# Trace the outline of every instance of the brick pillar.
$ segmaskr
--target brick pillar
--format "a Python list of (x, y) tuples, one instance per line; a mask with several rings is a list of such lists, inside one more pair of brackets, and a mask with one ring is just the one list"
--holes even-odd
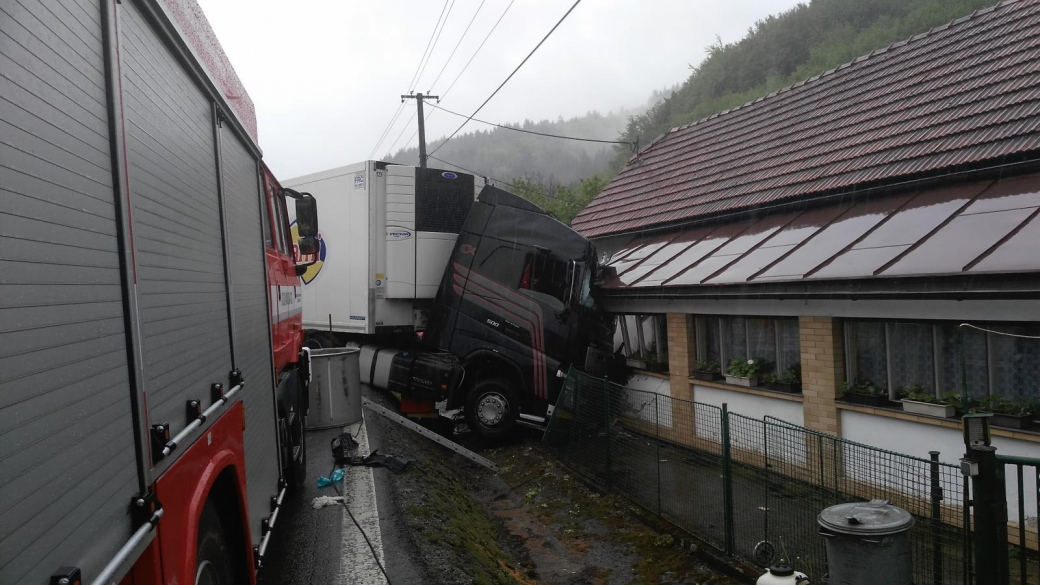
[(840, 320), (829, 317), (804, 317), (799, 317), (799, 327), (803, 392), (804, 399), (803, 404), (805, 426), (813, 430), (834, 435), (841, 436), (840, 417), (835, 401), (839, 390), (844, 382), (843, 332)]
[(671, 393), (673, 397), (693, 400), (692, 388), (689, 380), (696, 357), (695, 340), (695, 324), (693, 315), (678, 313), (668, 313), (667, 320), (668, 361)]

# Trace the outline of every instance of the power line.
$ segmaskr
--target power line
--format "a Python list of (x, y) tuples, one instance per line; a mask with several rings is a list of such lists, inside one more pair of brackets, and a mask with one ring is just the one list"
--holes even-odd
[(459, 165), (428, 154), (428, 157), (443, 163), (447, 164), (471, 174), (477, 176), (485, 177), (494, 181), (511, 187), (515, 189), (519, 189), (519, 187), (511, 183), (491, 176), (468, 169)]
[[(423, 65), (415, 82), (417, 86), (427, 66), (432, 59), (433, 54), (445, 27), (448, 19), (453, 8), (455, 0), (451, 0), (451, 3), (437, 33), (429, 52), (424, 65)], [(409, 90), (409, 93), (415, 93), (414, 88)]]
[(482, 0), (480, 4), (469, 22), (442, 68), (438, 73), (434, 80), (430, 85), (431, 91), (444, 72), (456, 53), (459, 47), (467, 35), (473, 23), (480, 12), (486, 0)]
[(404, 107), (403, 99), (395, 113), (381, 135), (369, 156), (369, 159), (372, 159), (394, 124), (400, 115)]
[(441, 93), (442, 98), (446, 96), (454, 86), (458, 80), (466, 70), (483, 47), (511, 7), (515, 0), (511, 0), (494, 25), (459, 73), (449, 86), (448, 89)]
[(435, 149), (430, 153), (431, 155), (441, 148), (457, 134), (504, 86), (522, 67), (563, 22), (576, 7), (580, 4), (581, 0), (576, 0), (571, 7), (513, 71), (475, 111), (456, 130)]
[[(511, 0), (510, 2), (499, 16), (495, 23), (466, 63), (456, 77), (445, 91), (440, 93), (443, 99), (450, 91), (468, 68), (500, 23), (515, 1), (516, 0)], [(404, 143), (409, 145), (418, 133), (418, 128), (413, 133), (413, 135)], [(403, 134), (403, 130), (394, 142), (390, 150), (392, 151), (397, 144)], [(424, 121), (429, 119), (435, 111), (431, 110), (424, 118)], [(437, 77), (440, 78), (440, 72)], [(411, 124), (411, 118), (408, 123)], [(466, 36), (464, 32), (462, 36)], [(480, 9), (478, 6), (478, 13)], [(474, 18), (475, 20), (476, 15), (475, 13)], [(448, 66), (446, 62), (445, 67)], [(482, 0), (481, 7), (483, 4)], [(414, 119), (414, 114), (412, 119)]]
[[(478, 119), (471, 116), (467, 119), (499, 128), (518, 132), (546, 137), (570, 140), (575, 141), (590, 142), (608, 144), (622, 144), (634, 146), (633, 142), (596, 139), (565, 136), (533, 131), (506, 125), (503, 125)], [(440, 106), (430, 103), (431, 107), (441, 110), (459, 117), (467, 118), (467, 116)]]
[(1027, 339), (1040, 339), (1040, 336), (1024, 335), (988, 329), (984, 328), (968, 323), (963, 323), (958, 326), (961, 327), (966, 327), (978, 330), (984, 332), (1009, 337)]
[[(417, 111), (413, 112), (407, 123), (404, 126), (399, 134), (388, 151), (392, 152), (411, 123), (417, 116)], [(413, 132), (413, 139), (418, 130), (417, 128), (414, 134)], [(412, 139), (409, 139), (409, 144)]]
[(450, 0), (445, 0), (444, 5), (429, 39), (426, 47), (411, 81), (409, 83), (410, 91), (414, 91), (414, 85), (418, 77), (420, 68), (425, 60), (430, 49), (430, 45), (433, 41), (434, 36), (435, 36), (441, 21), (448, 6)]

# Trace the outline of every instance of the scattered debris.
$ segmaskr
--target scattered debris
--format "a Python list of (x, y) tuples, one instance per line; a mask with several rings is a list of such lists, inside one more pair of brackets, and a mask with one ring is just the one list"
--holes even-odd
[(341, 482), (344, 476), (344, 470), (341, 468), (337, 468), (331, 473), (329, 477), (323, 476), (319, 476), (317, 480), (317, 487), (326, 487), (335, 483)]
[(311, 504), (313, 509), (320, 509), (324, 507), (338, 505), (343, 502), (342, 496), (318, 496), (313, 499)]

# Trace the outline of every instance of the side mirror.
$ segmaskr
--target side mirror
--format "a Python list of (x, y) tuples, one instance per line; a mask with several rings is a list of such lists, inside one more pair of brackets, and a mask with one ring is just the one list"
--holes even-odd
[(317, 207), (315, 199), (309, 193), (305, 193), (300, 197), (295, 200), (297, 226), (301, 244), (305, 238), (315, 238), (318, 234), (318, 226)]

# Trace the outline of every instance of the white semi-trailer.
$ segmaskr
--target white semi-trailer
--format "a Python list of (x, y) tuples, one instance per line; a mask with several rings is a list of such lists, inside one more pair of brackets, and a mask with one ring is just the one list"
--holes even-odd
[[(321, 259), (303, 275), (306, 288), (303, 319), (305, 329), (348, 334), (372, 334), (423, 329), (455, 242), (484, 179), (467, 174), (373, 161), (366, 161), (285, 181), (285, 186), (311, 193), (322, 205)], [(312, 335), (309, 344), (320, 345), (327, 343), (328, 335)]]

